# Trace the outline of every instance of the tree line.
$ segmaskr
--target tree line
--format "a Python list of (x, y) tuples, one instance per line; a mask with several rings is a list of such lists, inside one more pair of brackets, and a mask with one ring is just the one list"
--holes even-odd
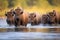
[(0, 0), (0, 10), (2, 10), (6, 8), (10, 8), (15, 6), (16, 0)]
[[(34, 6), (36, 5), (40, 6), (38, 5), (40, 2), (40, 0), (0, 0), (0, 10), (2, 10), (6, 8), (11, 8), (17, 5), (18, 1), (20, 2), (18, 3), (24, 6), (25, 5), (26, 7), (26, 5), (30, 7), (30, 6)], [(60, 0), (46, 0), (50, 5), (55, 6), (60, 5)], [(21, 2), (22, 2), (22, 3), (21, 4)], [(41, 2), (41, 4), (42, 4), (42, 3)]]

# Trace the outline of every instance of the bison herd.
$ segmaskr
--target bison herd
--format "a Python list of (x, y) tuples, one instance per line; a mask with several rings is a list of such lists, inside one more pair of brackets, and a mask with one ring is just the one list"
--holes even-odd
[(6, 17), (7, 17), (6, 22), (7, 20), (7, 24), (11, 25), (15, 25), (15, 27), (20, 26), (21, 26), (21, 25), (26, 27), (29, 22), (32, 26), (33, 25), (43, 24), (46, 25), (44, 24), (55, 25), (60, 24), (60, 14), (54, 10), (51, 12), (45, 13), (47, 14), (40, 15), (39, 13), (33, 12), (34, 13), (25, 12), (25, 11), (18, 7), (16, 9), (12, 9), (9, 11), (5, 13)]

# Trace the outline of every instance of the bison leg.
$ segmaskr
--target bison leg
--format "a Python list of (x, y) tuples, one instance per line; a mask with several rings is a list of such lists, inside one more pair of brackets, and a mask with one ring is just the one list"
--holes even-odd
[(21, 20), (20, 21), (20, 25), (25, 26), (27, 26), (27, 22), (25, 22)]
[(36, 25), (37, 23), (36, 19), (35, 21), (34, 19), (33, 24)]
[(19, 31), (18, 25), (16, 21), (15, 22), (15, 30), (16, 32)]
[(18, 31), (16, 19), (15, 22), (15, 31)]
[(26, 28), (27, 24), (28, 23), (23, 22), (23, 26), (25, 26)]
[(19, 31), (19, 28), (15, 27), (15, 30), (16, 32)]
[(32, 27), (34, 24), (35, 26), (35, 22), (31, 22)]
[(20, 21), (20, 25), (23, 25), (23, 21), (21, 19)]
[(13, 19), (12, 24), (14, 24), (14, 20)]
[(59, 25), (60, 23), (60, 18), (59, 20)]
[(14, 25), (15, 23), (15, 27), (17, 27), (17, 22), (16, 19)]
[(27, 25), (27, 23), (25, 23), (25, 28)]
[(19, 20), (20, 19), (16, 18), (14, 23), (15, 25), (15, 31), (16, 31), (20, 30), (18, 28), (19, 24)]

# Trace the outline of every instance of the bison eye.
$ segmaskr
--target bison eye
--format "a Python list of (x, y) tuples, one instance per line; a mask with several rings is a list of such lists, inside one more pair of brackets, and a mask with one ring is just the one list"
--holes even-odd
[(36, 15), (33, 16), (36, 17)]
[(4, 15), (7, 16), (7, 14)]

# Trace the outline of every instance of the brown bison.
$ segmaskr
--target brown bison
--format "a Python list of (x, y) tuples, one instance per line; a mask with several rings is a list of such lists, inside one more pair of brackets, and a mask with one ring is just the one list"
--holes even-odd
[(49, 23), (53, 24), (57, 25), (55, 24), (60, 24), (60, 13), (59, 13), (54, 10), (51, 12), (49, 12)]
[(57, 23), (56, 14), (54, 12), (50, 12), (47, 14), (42, 15), (42, 23), (45, 24), (51, 24), (49, 25), (56, 24)]
[(50, 24), (55, 24), (56, 26), (57, 21), (56, 14), (53, 12), (49, 12), (48, 15), (48, 19), (49, 17), (48, 22)]
[(15, 10), (15, 26), (21, 26), (19, 25), (26, 26), (27, 26), (28, 20), (28, 13), (24, 12), (19, 8), (18, 8), (16, 9)]
[(36, 13), (31, 13), (30, 16), (30, 21), (31, 25), (38, 25), (41, 21), (41, 19), (40, 14)]
[(47, 24), (48, 22), (48, 15), (47, 14), (43, 14), (41, 20), (42, 25), (43, 24)]
[(7, 20), (6, 18), (7, 24), (12, 25), (14, 24), (14, 14), (12, 12), (8, 12), (4, 15), (7, 16)]

